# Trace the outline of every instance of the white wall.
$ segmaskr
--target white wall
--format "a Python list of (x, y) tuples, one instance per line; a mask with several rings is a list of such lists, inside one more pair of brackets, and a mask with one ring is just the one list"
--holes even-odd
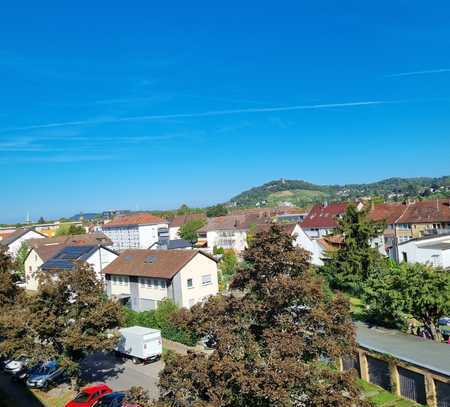
[(214, 246), (221, 247), (225, 249), (232, 249), (238, 252), (243, 251), (247, 246), (247, 235), (246, 231), (242, 230), (215, 230), (213, 231), (208, 231), (207, 236), (208, 248), (212, 249)]
[(44, 238), (46, 237), (36, 232), (31, 230), (19, 238), (17, 239), (8, 246), (8, 253), (14, 258), (16, 257), (22, 245), (26, 240), (38, 238)]
[[(196, 303), (206, 300), (208, 296), (215, 295), (218, 293), (218, 278), (217, 263), (208, 257), (199, 253), (184, 267), (180, 270), (178, 278), (181, 286), (181, 299), (176, 298), (175, 302), (183, 307), (189, 308)], [(205, 285), (202, 284), (202, 276), (211, 274), (211, 284)], [(192, 289), (187, 287), (187, 279), (192, 279), (193, 283)]]
[(180, 227), (169, 227), (169, 239), (171, 240), (175, 240), (180, 239), (179, 233)]
[(158, 228), (168, 228), (168, 223), (162, 223), (160, 224), (139, 226), (138, 231), (139, 229), (139, 248), (144, 249), (148, 249), (151, 245), (159, 240), (158, 235)]
[(311, 239), (299, 225), (296, 225), (292, 234), (297, 236), (294, 242), (294, 246), (300, 247), (310, 252), (311, 256), (311, 263), (315, 265), (319, 266), (323, 265), (322, 256), (323, 258), (323, 251), (322, 247), (318, 244), (316, 240)]
[(86, 262), (92, 266), (100, 281), (104, 281), (104, 276), (103, 272), (104, 268), (108, 265), (118, 257), (118, 255), (110, 251), (100, 247), (88, 258)]
[(403, 252), (407, 253), (407, 263), (419, 263), (442, 267), (446, 268), (450, 267), (450, 249), (445, 250), (419, 245), (417, 241), (411, 241), (398, 246), (399, 258), (399, 262), (403, 262)]
[(36, 274), (39, 268), (43, 263), (42, 259), (38, 255), (34, 249), (32, 249), (25, 261), (24, 265), (25, 269), (25, 289), (32, 291), (36, 291), (38, 287), (38, 282), (36, 276)]

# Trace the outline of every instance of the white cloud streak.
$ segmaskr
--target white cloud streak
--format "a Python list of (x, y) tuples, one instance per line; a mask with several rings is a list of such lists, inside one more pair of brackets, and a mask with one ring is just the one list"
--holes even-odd
[(399, 77), (410, 76), (425, 75), (429, 74), (446, 73), (450, 72), (450, 68), (444, 68), (440, 69), (436, 69), (428, 70), (417, 71), (405, 72), (387, 75), (386, 77)]
[(196, 118), (245, 114), (260, 113), (281, 112), (337, 108), (356, 107), (391, 104), (398, 103), (406, 103), (410, 101), (406, 100), (389, 101), (377, 100), (373, 101), (366, 101), (339, 103), (318, 104), (310, 105), (297, 105), (276, 107), (256, 108), (233, 109), (225, 110), (208, 111), (196, 113), (183, 113), (173, 114), (151, 115), (134, 116), (126, 117), (115, 117), (86, 120), (59, 122), (32, 125), (0, 129), (0, 133), (40, 129), (58, 128), (76, 126), (104, 124), (132, 122), (185, 118)]

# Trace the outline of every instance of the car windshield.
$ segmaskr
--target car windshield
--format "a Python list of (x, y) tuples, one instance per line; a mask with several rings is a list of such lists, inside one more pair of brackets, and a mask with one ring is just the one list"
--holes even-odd
[(89, 400), (90, 396), (90, 394), (85, 392), (81, 392), (75, 397), (74, 401), (77, 402), (87, 402)]
[(53, 365), (38, 365), (32, 369), (32, 374), (36, 374), (45, 375), (50, 373), (54, 371), (55, 370), (55, 366)]

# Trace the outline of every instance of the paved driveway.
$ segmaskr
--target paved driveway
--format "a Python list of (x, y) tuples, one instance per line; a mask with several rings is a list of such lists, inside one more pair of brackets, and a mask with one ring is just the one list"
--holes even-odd
[(159, 391), (157, 385), (159, 381), (159, 372), (164, 368), (164, 363), (162, 360), (144, 365), (142, 364), (136, 365), (127, 359), (123, 360), (110, 353), (99, 353), (89, 357), (84, 361), (82, 366), (83, 372), (83, 378), (90, 383), (99, 382), (103, 382), (110, 386), (113, 390), (127, 390), (133, 386), (140, 386), (149, 391), (151, 397), (155, 398), (159, 398)]

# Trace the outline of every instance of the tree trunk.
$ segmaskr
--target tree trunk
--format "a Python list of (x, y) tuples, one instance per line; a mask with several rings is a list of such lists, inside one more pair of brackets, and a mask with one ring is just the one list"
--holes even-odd
[(73, 390), (78, 391), (79, 389), (79, 383), (78, 376), (74, 376), (76, 377), (71, 377), (70, 380), (71, 385), (70, 385)]
[(440, 330), (436, 328), (436, 325), (432, 322), (427, 322), (425, 325), (429, 330), (431, 334), (434, 341), (441, 342), (443, 338), (442, 337)]

